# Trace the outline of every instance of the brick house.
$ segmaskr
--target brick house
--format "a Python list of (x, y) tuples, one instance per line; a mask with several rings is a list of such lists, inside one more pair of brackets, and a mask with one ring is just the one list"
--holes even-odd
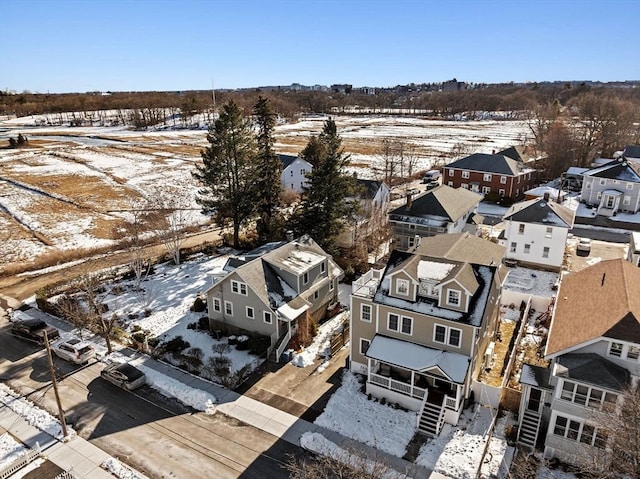
[(518, 201), (524, 198), (525, 192), (534, 186), (534, 169), (528, 167), (525, 163), (506, 155), (513, 149), (508, 149), (494, 154), (476, 153), (448, 164), (443, 169), (443, 184), (456, 188), (462, 188), (486, 195), (491, 193), (510, 202)]

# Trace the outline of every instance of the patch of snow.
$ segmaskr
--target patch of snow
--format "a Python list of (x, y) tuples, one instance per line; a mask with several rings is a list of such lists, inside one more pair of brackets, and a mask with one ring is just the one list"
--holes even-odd
[(28, 451), (28, 448), (21, 443), (15, 440), (10, 434), (5, 432), (6, 433), (0, 434), (0, 470), (3, 466), (7, 465), (20, 457)]
[(417, 273), (419, 279), (430, 279), (439, 281), (444, 279), (456, 265), (455, 264), (420, 260), (418, 263)]
[(102, 465), (102, 467), (118, 478), (121, 479), (146, 479), (146, 476), (139, 472), (132, 469), (115, 458), (109, 457)]
[(349, 312), (344, 312), (337, 315), (319, 326), (317, 334), (313, 340), (312, 344), (307, 347), (300, 353), (295, 353), (292, 359), (291, 364), (298, 367), (306, 367), (312, 365), (317, 357), (329, 358), (330, 354), (330, 341), (332, 334), (341, 328), (343, 323), (348, 316)]

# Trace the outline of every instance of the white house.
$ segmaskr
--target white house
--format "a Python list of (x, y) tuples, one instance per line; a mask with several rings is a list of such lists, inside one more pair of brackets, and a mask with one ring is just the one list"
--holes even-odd
[(628, 253), (627, 260), (633, 264), (640, 267), (640, 232), (632, 232), (630, 236), (630, 243)]
[(499, 243), (506, 248), (506, 258), (529, 264), (555, 269), (560, 269), (563, 262), (566, 242), (569, 230), (573, 227), (575, 211), (549, 200), (548, 195), (543, 198), (534, 199), (512, 205), (503, 218), (505, 223), (505, 228), (499, 239)]
[(307, 180), (307, 175), (311, 172), (313, 168), (311, 164), (305, 160), (293, 155), (277, 154), (283, 165), (281, 177), (282, 184), (284, 189), (292, 190), (301, 194), (308, 185)]

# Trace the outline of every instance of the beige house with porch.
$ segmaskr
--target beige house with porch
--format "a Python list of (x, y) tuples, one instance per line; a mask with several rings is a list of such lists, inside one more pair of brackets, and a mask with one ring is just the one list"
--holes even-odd
[(259, 334), (270, 338), (273, 357), (278, 360), (297, 329), (298, 320), (302, 315), (310, 313), (317, 319), (322, 319), (330, 307), (338, 303), (338, 283), (343, 273), (331, 257), (306, 234), (297, 240), (269, 243), (240, 257), (230, 258), (221, 273), (214, 275), (213, 284), (206, 292), (210, 327), (213, 332), (218, 330), (232, 334)]
[(419, 246), (412, 252), (393, 250), (385, 269), (372, 269), (353, 283), (351, 298), (351, 340), (350, 369), (366, 376), (366, 392), (418, 412), (417, 429), (426, 434), (437, 436), (444, 423), (456, 424), (465, 404), (472, 393), (472, 379), (476, 379), (483, 365), (484, 353), (497, 328), (501, 286), (506, 272), (501, 262), (505, 248), (467, 233), (423, 237)]

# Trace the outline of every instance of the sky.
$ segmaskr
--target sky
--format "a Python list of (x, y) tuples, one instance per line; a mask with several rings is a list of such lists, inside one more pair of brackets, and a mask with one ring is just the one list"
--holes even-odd
[(298, 83), (305, 85), (347, 83), (357, 86), (383, 87), (409, 83), (440, 82), (454, 78), (473, 83), (586, 80), (599, 81), (640, 80), (640, 41), (636, 33), (640, 18), (640, 0), (366, 0), (154, 0), (0, 0), (0, 59), (0, 90), (52, 93), (96, 91), (164, 91), (239, 88)]

